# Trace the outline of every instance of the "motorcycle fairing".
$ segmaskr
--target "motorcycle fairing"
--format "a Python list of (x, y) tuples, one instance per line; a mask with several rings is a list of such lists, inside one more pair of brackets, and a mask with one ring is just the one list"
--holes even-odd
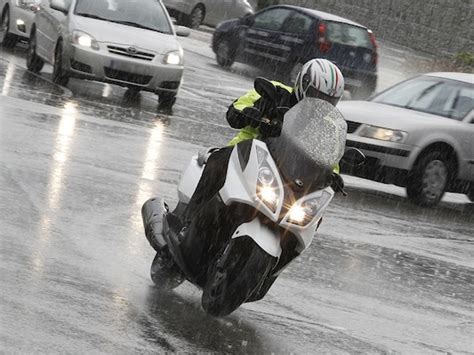
[[(247, 236), (251, 238), (255, 241), (257, 245), (270, 255), (276, 258), (279, 258), (282, 252), (282, 249), (280, 243), (280, 239), (276, 237), (274, 232), (260, 222), (260, 221), (257, 217), (250, 222), (242, 224), (237, 228), (232, 237), (232, 239), (243, 237)], [(258, 238), (253, 237), (258, 235)]]
[[(285, 199), (283, 184), (282, 180), (274, 162), (269, 153), (265, 143), (258, 140), (253, 140), (250, 155), (247, 163), (243, 171), (239, 160), (238, 147), (234, 148), (231, 154), (228, 166), (226, 180), (224, 185), (219, 193), (224, 204), (228, 206), (233, 203), (241, 203), (252, 206), (272, 221), (294, 234), (298, 240), (297, 252), (301, 252), (310, 246), (323, 211), (332, 199), (334, 192), (329, 188), (322, 190), (316, 191), (301, 198), (294, 204), (300, 204), (306, 200), (319, 197), (323, 193), (330, 195), (324, 201), (319, 214), (309, 223), (304, 226), (293, 224), (289, 221), (289, 210), (284, 218), (280, 220), (280, 215), (284, 207)], [(276, 177), (280, 196), (275, 213), (263, 203), (262, 203), (257, 195), (257, 189), (256, 189), (258, 177), (259, 159), (257, 155), (258, 150), (267, 152), (267, 162)], [(251, 238), (268, 253), (273, 256), (275, 252), (275, 248), (274, 244), (267, 241), (259, 240), (259, 238), (265, 239), (267, 235), (261, 236), (258, 234), (246, 234)], [(280, 245), (280, 236), (273, 231), (268, 231), (272, 234), (276, 244)], [(254, 225), (254, 229), (246, 229), (255, 232), (261, 230)]]

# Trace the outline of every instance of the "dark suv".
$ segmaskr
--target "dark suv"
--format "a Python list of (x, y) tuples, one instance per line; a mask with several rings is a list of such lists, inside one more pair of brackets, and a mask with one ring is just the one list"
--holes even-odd
[(345, 78), (346, 90), (350, 90), (352, 98), (365, 98), (375, 91), (377, 80), (377, 45), (373, 33), (365, 27), (347, 19), (323, 12), (301, 7), (286, 5), (279, 5), (266, 8), (254, 14), (220, 23), (214, 32), (212, 46), (219, 65), (226, 67), (230, 66), (236, 61), (247, 63), (263, 68), (273, 67), (281, 74), (286, 74), (287, 81), (294, 82), (296, 75), (304, 63), (313, 58), (325, 58), (335, 63), (341, 70)]

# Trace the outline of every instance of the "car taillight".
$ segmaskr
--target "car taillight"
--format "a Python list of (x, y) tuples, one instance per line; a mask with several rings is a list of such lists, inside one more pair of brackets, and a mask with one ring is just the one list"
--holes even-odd
[(331, 47), (331, 43), (326, 40), (327, 25), (324, 23), (320, 23), (318, 27), (317, 28), (317, 45), (319, 49), (320, 52), (324, 54), (328, 52), (329, 51)]
[(377, 52), (378, 44), (376, 40), (375, 36), (371, 30), (368, 30), (369, 37), (371, 42), (373, 46), (372, 63), (376, 65), (378, 62), (378, 54)]
[(378, 46), (375, 36), (371, 30), (368, 30), (369, 37), (372, 44), (374, 48), (378, 48)]

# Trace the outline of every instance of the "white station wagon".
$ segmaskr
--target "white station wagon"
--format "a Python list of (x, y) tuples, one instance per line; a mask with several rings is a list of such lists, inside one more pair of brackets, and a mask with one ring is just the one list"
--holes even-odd
[(338, 105), (348, 123), (347, 147), (360, 148), (368, 158), (363, 166), (345, 172), (374, 180), (406, 187), (408, 198), (421, 205), (432, 206), (439, 202), (445, 191), (466, 193), (474, 203), (474, 74), (460, 73), (432, 73), (413, 78), (396, 85), (377, 95), (369, 101), (345, 101)]
[(45, 61), (53, 65), (53, 81), (60, 85), (66, 85), (71, 77), (107, 82), (127, 87), (136, 92), (143, 90), (158, 94), (160, 108), (171, 108), (175, 101), (180, 86), (184, 68), (182, 48), (176, 39), (176, 34), (185, 36), (190, 34), (187, 28), (177, 27), (176, 31), (163, 4), (158, 0), (49, 0), (49, 7), (46, 0), (36, 14), (30, 36), (27, 57), (27, 66), (29, 70), (36, 73), (40, 72)]

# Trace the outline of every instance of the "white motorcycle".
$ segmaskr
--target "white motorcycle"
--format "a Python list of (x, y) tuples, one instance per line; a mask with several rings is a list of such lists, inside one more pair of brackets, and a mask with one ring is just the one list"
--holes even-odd
[[(310, 246), (325, 210), (333, 198), (336, 191), (343, 191), (340, 177), (333, 173), (333, 167), (337, 165), (344, 153), (347, 127), (344, 119), (337, 109), (325, 101), (313, 98), (305, 98), (286, 113), (280, 137), (261, 140), (250, 140), (240, 143), (233, 148), (228, 163), (224, 185), (206, 204), (204, 213), (199, 214), (201, 229), (183, 232), (183, 215), (200, 179), (208, 156), (201, 154), (193, 158), (183, 174), (178, 187), (179, 203), (171, 213), (168, 206), (161, 198), (150, 199), (143, 205), (142, 214), (146, 237), (157, 253), (151, 267), (151, 277), (156, 285), (170, 289), (177, 287), (186, 279), (203, 289), (202, 304), (205, 311), (214, 316), (224, 316), (236, 310), (241, 304), (262, 299), (278, 276), (293, 260)], [(262, 97), (271, 100), (275, 97), (274, 86), (263, 79), (256, 79), (255, 88)], [(356, 150), (349, 150), (342, 159), (349, 165), (357, 165), (364, 160), (363, 154)], [(180, 248), (184, 239), (195, 255), (185, 256)], [(198, 260), (198, 264), (190, 262), (190, 258)], [(263, 118), (261, 124), (269, 122)]]

